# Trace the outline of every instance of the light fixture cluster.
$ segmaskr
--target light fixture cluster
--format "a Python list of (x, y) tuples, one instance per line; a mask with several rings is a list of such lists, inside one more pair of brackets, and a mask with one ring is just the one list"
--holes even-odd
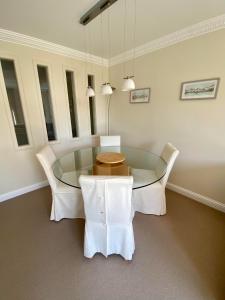
[[(127, 92), (128, 91), (134, 90), (135, 88), (134, 76), (126, 76), (123, 78), (123, 82), (122, 86), (121, 91)], [(135, 44), (136, 22), (136, 0), (132, 0), (134, 1), (134, 18), (133, 39), (133, 58), (132, 60), (133, 64), (133, 68), (132, 73), (134, 74), (135, 51)], [(109, 82), (106, 82), (101, 85), (101, 94), (104, 96), (112, 95), (114, 89)], [(126, 33), (127, 23), (127, 0), (124, 0), (124, 52), (125, 54), (126, 46)], [(109, 10), (108, 13), (108, 56), (110, 61), (110, 45), (111, 47), (110, 40), (110, 19)], [(88, 86), (87, 88), (86, 95), (89, 97), (93, 97), (95, 96), (95, 92), (93, 88), (94, 87)], [(102, 14), (101, 12), (100, 25), (100, 30), (101, 34), (102, 44), (103, 46), (103, 29), (102, 18)], [(126, 63), (124, 60), (124, 75), (126, 75)], [(103, 70), (102, 72), (102, 80), (103, 78)], [(102, 64), (103, 62), (103, 57), (102, 59)], [(85, 26), (85, 23), (81, 23), (84, 24)], [(104, 57), (104, 55), (101, 56)]]
[[(124, 80), (121, 90), (125, 92), (130, 91), (134, 89), (135, 89), (135, 84), (134, 79), (133, 81), (134, 76), (128, 76), (123, 78)], [(110, 84), (111, 83), (106, 82), (102, 84), (101, 89), (101, 94), (104, 96), (111, 95), (113, 94), (113, 90)], [(95, 92), (93, 88), (90, 86), (87, 87), (86, 96), (89, 97), (93, 97), (95, 96)]]

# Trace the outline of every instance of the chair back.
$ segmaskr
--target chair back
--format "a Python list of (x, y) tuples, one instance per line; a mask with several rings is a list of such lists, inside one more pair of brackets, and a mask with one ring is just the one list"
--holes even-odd
[[(169, 177), (171, 171), (177, 157), (179, 153), (179, 150), (172, 145), (171, 143), (167, 143), (164, 147), (164, 148), (161, 154), (161, 157), (167, 164), (166, 174), (164, 176), (161, 180), (161, 184), (165, 187)], [(157, 173), (157, 170), (156, 171)]]
[(53, 173), (52, 166), (55, 161), (56, 161), (56, 157), (52, 149), (49, 145), (46, 145), (41, 151), (36, 154), (36, 155), (44, 170), (50, 185), (52, 189), (56, 188), (57, 184), (57, 180), (55, 177)]
[(132, 197), (132, 193), (133, 177), (129, 176), (118, 177), (116, 176), (89, 176), (81, 175), (79, 180), (81, 187), (84, 203), (85, 216), (87, 221), (88, 221), (110, 225), (111, 224), (128, 224), (132, 222), (133, 216), (133, 211), (131, 199)]
[(119, 136), (100, 136), (100, 145), (101, 147), (110, 146), (120, 146), (121, 144), (121, 137)]

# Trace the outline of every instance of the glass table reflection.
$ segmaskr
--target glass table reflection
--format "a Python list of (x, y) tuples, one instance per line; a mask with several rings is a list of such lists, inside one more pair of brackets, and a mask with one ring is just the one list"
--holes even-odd
[(108, 175), (115, 175), (119, 176), (126, 175), (132, 175), (134, 180), (133, 189), (141, 188), (152, 184), (160, 180), (165, 175), (167, 164), (162, 158), (148, 151), (141, 149), (130, 147), (121, 146), (119, 147), (93, 147), (76, 150), (65, 155), (56, 160), (52, 167), (55, 177), (62, 182), (73, 187), (80, 188), (79, 179), (79, 175), (104, 175), (98, 172), (98, 162), (96, 161), (96, 157), (99, 153), (112, 152), (122, 153), (125, 157), (124, 167), (120, 171), (121, 165), (119, 167), (119, 171), (115, 172), (111, 169)]

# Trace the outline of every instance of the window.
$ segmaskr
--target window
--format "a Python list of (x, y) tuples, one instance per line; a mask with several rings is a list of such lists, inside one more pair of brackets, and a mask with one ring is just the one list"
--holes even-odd
[(4, 59), (0, 59), (6, 90), (9, 104), (13, 123), (17, 141), (19, 147), (20, 146), (28, 145), (29, 143), (27, 131), (25, 121), (23, 109), (18, 85), (16, 73), (14, 62), (13, 60)]
[(74, 78), (74, 73), (70, 71), (66, 71), (66, 75), (67, 89), (69, 105), (70, 115), (71, 125), (72, 133), (72, 137), (78, 137), (78, 133), (77, 118), (77, 114), (76, 99), (75, 95)]
[[(95, 97), (89, 97), (89, 105), (90, 117), (91, 133), (92, 135), (96, 134), (96, 125), (95, 118), (96, 120), (95, 115)], [(94, 90), (94, 76), (92, 75), (88, 75), (88, 86), (92, 87)]]
[(49, 83), (48, 73), (48, 69), (46, 66), (42, 66), (38, 65), (37, 67), (39, 80), (41, 93), (43, 107), (45, 120), (46, 127), (48, 138), (49, 141), (53, 141), (57, 139), (56, 136), (55, 124), (54, 119), (52, 104), (50, 88)]

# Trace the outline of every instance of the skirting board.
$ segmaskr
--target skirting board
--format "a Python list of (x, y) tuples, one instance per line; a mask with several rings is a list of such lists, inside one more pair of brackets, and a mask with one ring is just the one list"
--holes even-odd
[(168, 182), (166, 186), (168, 189), (183, 195), (189, 198), (206, 205), (216, 209), (220, 211), (225, 213), (225, 204), (222, 203), (206, 196), (193, 192), (189, 190), (176, 185)]
[[(176, 185), (168, 182), (166, 187), (170, 190), (174, 191), (196, 201), (216, 209), (225, 213), (225, 204), (222, 203), (210, 198), (196, 193), (189, 190)], [(35, 190), (44, 187), (48, 185), (48, 181), (44, 181), (16, 190), (0, 195), (0, 202), (2, 202), (21, 195)]]
[(47, 180), (45, 181), (44, 181), (28, 186), (10, 192), (0, 195), (0, 202), (2, 202), (10, 199), (21, 195), (38, 189), (46, 186), (49, 185)]

